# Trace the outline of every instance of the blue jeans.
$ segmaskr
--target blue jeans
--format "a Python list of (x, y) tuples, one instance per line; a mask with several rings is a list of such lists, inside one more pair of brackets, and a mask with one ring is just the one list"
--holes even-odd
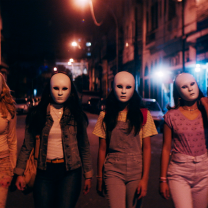
[(199, 156), (191, 156), (178, 153), (174, 153), (172, 157), (168, 169), (167, 177), (168, 175), (168, 181), (172, 198), (175, 206), (175, 208), (207, 208), (208, 184), (208, 160), (207, 153)]
[(38, 169), (35, 183), (34, 188), (34, 193), (33, 191), (35, 206), (37, 208), (50, 208), (54, 207), (59, 208), (74, 208), (79, 197), (81, 189), (82, 169), (80, 168), (70, 171), (66, 171), (65, 167), (65, 163), (61, 163), (55, 164), (51, 163), (47, 163), (47, 170), (42, 170)]

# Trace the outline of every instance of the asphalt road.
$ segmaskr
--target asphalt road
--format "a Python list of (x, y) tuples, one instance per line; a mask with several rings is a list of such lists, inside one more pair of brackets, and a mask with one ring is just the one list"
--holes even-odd
[[(158, 188), (159, 186), (159, 172), (160, 158), (162, 143), (162, 134), (154, 136), (151, 140), (152, 146), (152, 157), (150, 173), (147, 196), (143, 200), (143, 208), (174, 208), (172, 201), (163, 199), (159, 194)], [(90, 193), (86, 195), (81, 194), (78, 202), (76, 208), (108, 208), (107, 201), (104, 197), (97, 195), (96, 190), (96, 178), (93, 178), (92, 183), (92, 187)], [(13, 192), (9, 192), (7, 202), (6, 208), (34, 208), (32, 193), (25, 195), (20, 191), (17, 190)], [(93, 129), (98, 117), (98, 115), (87, 113), (89, 119), (88, 134), (91, 147), (91, 151), (93, 162), (94, 173), (96, 174), (96, 169), (98, 145), (98, 138), (92, 134)], [(24, 136), (25, 119), (25, 115), (19, 115), (17, 118), (17, 126), (18, 148), (18, 152), (22, 144)]]

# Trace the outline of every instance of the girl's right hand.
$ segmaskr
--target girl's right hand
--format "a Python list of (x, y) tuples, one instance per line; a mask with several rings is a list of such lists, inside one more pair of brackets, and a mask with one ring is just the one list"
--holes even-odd
[(170, 197), (170, 192), (169, 187), (167, 183), (168, 182), (161, 182), (160, 185), (160, 193), (162, 196), (163, 197), (166, 199), (169, 199)]
[(101, 178), (97, 178), (97, 185), (96, 190), (97, 188), (97, 193), (101, 196), (103, 196), (103, 179)]
[(24, 177), (22, 176), (18, 176), (15, 184), (18, 189), (19, 190), (24, 191), (26, 186)]

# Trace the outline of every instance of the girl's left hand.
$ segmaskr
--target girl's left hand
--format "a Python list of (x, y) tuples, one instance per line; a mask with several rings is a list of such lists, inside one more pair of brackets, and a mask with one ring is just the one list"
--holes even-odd
[(147, 181), (143, 180), (145, 179), (140, 179), (142, 180), (140, 181), (137, 189), (137, 194), (139, 195), (138, 199), (141, 199), (142, 197), (146, 196), (147, 192)]
[(11, 183), (12, 177), (8, 176), (6, 176), (0, 179), (0, 184), (1, 186), (6, 188), (9, 187), (10, 183)]
[(91, 186), (91, 180), (93, 179), (85, 179), (84, 186), (83, 194), (86, 195), (88, 193), (89, 193)]

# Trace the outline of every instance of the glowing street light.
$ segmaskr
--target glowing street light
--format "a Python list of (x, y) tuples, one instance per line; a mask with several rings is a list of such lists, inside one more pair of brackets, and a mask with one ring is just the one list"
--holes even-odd
[(78, 45), (76, 41), (74, 41), (70, 44), (74, 47), (77, 47)]
[(200, 72), (201, 70), (201, 65), (200, 64), (196, 64), (195, 71), (196, 72)]
[(71, 64), (75, 61), (74, 60), (73, 58), (70, 58), (68, 64), (69, 65), (73, 65)]
[(161, 78), (164, 77), (164, 72), (162, 71), (158, 71), (156, 74), (157, 76)]
[(80, 5), (84, 6), (88, 4), (89, 2), (89, 0), (76, 0), (76, 3), (79, 7)]

